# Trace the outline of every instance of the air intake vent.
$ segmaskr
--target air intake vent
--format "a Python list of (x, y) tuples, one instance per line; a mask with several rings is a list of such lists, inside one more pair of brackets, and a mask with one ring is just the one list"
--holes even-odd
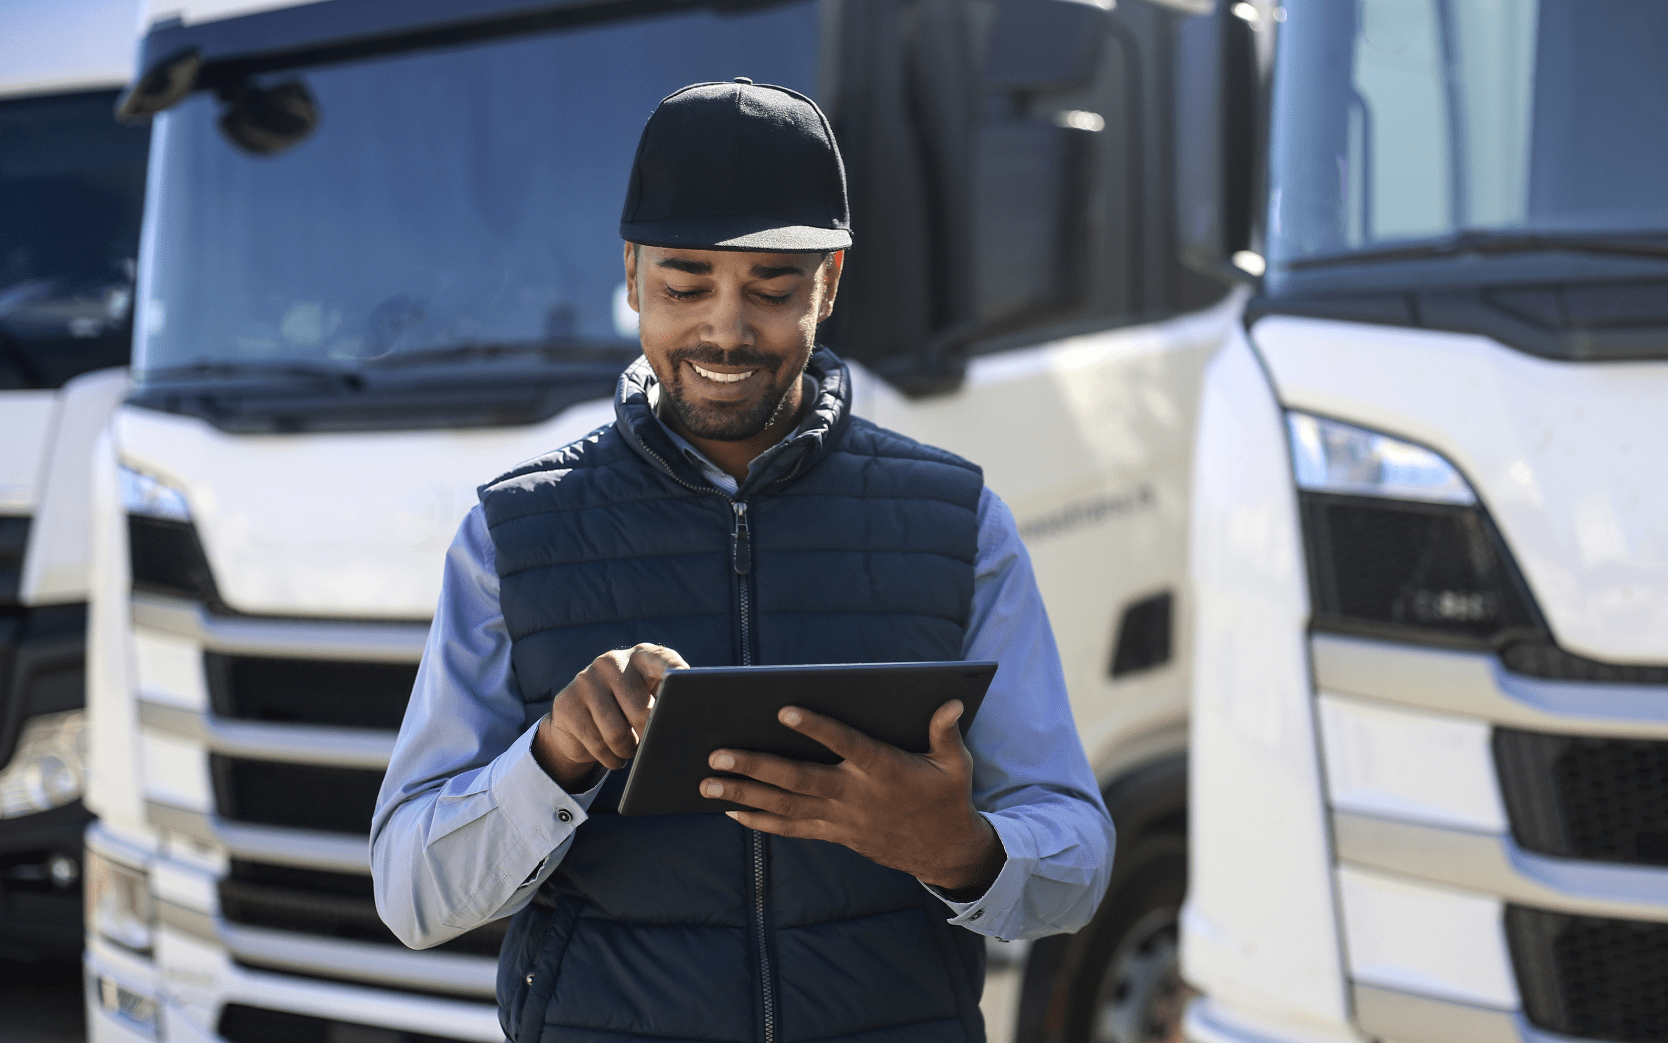
[(1165, 591), (1131, 604), (1125, 609), (1120, 620), (1113, 658), (1110, 667), (1110, 677), (1117, 678), (1165, 664), (1171, 659), (1173, 648), (1173, 594)]
[(128, 529), (133, 587), (137, 591), (159, 594), (218, 605), (219, 601), (210, 569), (194, 526), (187, 522), (129, 514)]
[(343, 1043), (350, 1041), (360, 1043), (463, 1043), (458, 1040), (361, 1024), (342, 1022), (300, 1014), (234, 1004), (223, 1007), (217, 1034), (229, 1043)]
[(1487, 516), (1475, 507), (1303, 492), (1300, 497), (1311, 581), (1314, 625), (1319, 629), (1488, 648), (1509, 635), (1537, 638), (1542, 633), (1538, 617)]
[(204, 660), (213, 712), (223, 717), (266, 722), (323, 725), (398, 730), (416, 678), (417, 665), (239, 656), (207, 653)]
[[(335, 938), (398, 946), (402, 945), (382, 921), (375, 908), (371, 877), (233, 860), (229, 876), (221, 882), (219, 890), (222, 915), (230, 922)], [(435, 947), (436, 950), (496, 958), (509, 921), (498, 920)]]
[(10, 517), (0, 516), (0, 607), (17, 604), (21, 573), (31, 519), (27, 517)]
[[(1498, 728), (1493, 738), (1494, 756), (1515, 840), (1525, 849), (1551, 855), (1597, 861), (1668, 866), (1668, 742), (1558, 735)], [(1663, 990), (1668, 993), (1668, 978), (1663, 978)]]
[(1567, 915), (1509, 905), (1504, 918), (1508, 942), (1528, 1019), (1537, 1027), (1565, 1036), (1625, 1043), (1659, 1043), (1668, 1038), (1668, 924)]
[(235, 821), (368, 836), (375, 801), (383, 776), (381, 771), (240, 759), (211, 755), (210, 762), (218, 814)]

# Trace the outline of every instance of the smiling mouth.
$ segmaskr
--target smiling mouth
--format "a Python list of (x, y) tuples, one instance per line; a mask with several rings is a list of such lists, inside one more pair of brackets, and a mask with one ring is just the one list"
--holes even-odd
[(753, 375), (758, 370), (750, 370), (739, 373), (720, 373), (706, 369), (697, 364), (690, 362), (691, 367), (703, 378), (719, 383), (736, 383), (744, 380)]

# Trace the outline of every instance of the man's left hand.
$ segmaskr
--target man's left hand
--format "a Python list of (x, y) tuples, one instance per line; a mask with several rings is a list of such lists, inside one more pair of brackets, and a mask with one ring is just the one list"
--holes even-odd
[(703, 796), (724, 799), (760, 810), (727, 813), (744, 826), (781, 836), (832, 841), (845, 846), (878, 863), (914, 875), (923, 882), (947, 890), (985, 890), (999, 874), (1007, 855), (990, 823), (973, 809), (971, 798), (972, 761), (957, 726), (964, 707), (958, 699), (939, 707), (930, 724), (930, 752), (916, 755), (881, 742), (825, 716), (789, 705), (778, 713), (782, 723), (822, 744), (844, 760), (837, 765), (820, 765), (762, 753), (723, 749), (711, 753), (709, 766), (748, 778), (708, 778), (701, 783)]

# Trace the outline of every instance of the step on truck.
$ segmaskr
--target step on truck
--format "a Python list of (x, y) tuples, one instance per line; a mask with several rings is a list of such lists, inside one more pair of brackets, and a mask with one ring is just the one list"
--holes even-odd
[(0, 959), (73, 959), (82, 951), (82, 832), (91, 817), (82, 802), (87, 745), (84, 682), (90, 528), (89, 467), (94, 442), (125, 388), (135, 264), (143, 199), (148, 129), (122, 126), (114, 118), (114, 102), (131, 75), (138, 5), (131, 0), (68, 0), (52, 3), (0, 6)]
[(1241, 302), (1225, 259), (1244, 246), (1249, 199), (1228, 160), (1254, 105), (1250, 24), (1205, 2), (1026, 0), (657, 0), (254, 3), (155, 0), (122, 116), (152, 125), (151, 184), (142, 239), (133, 388), (101, 442), (95, 484), (92, 833), (100, 883), (87, 929), (92, 1040), (501, 1041), (492, 991), (501, 923), (422, 952), (400, 946), (373, 909), (367, 842), (371, 809), (416, 672), (447, 546), (480, 481), (606, 423), (617, 374), (638, 353), (634, 314), (625, 306), (616, 220), (640, 126), (661, 98), (686, 83), (746, 76), (817, 97), (842, 141), (858, 238), (825, 339), (857, 368), (859, 413), (979, 461), (1028, 540), (1063, 653), (1075, 716), (1126, 839), (1105, 915), (1075, 938), (993, 946), (989, 1017), (995, 1038), (1142, 1040), (1151, 1018), (1180, 1031), (1175, 924), (1185, 869), (1185, 739), (1191, 639), (1185, 562), (1192, 436), (1202, 369), (1234, 335)]
[(1185, 1025), (1191, 1043), (1384, 1040), (1399, 1043), (1639, 1043), (1668, 1039), (1668, 484), (1661, 456), (1668, 424), (1668, 4), (1601, 0), (1290, 0), (1251, 12), (1274, 50), (1262, 291), (1248, 304), (1245, 329), (1205, 369), (1193, 489), (1194, 707), (1191, 746), (1191, 889), (1181, 924), (1186, 979), (1202, 992)]

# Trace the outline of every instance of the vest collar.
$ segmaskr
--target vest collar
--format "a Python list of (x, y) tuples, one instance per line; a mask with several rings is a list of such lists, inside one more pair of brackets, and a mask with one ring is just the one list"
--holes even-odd
[[(831, 350), (820, 346), (812, 352), (806, 371), (815, 383), (814, 398), (794, 433), (756, 458), (746, 480), (740, 483), (735, 499), (744, 499), (773, 483), (792, 479), (809, 470), (840, 441), (850, 423), (851, 387), (849, 369)], [(646, 462), (682, 484), (698, 488), (712, 488), (697, 468), (684, 457), (654, 414), (650, 391), (658, 382), (645, 356), (639, 358), (626, 369), (619, 381), (615, 403), (616, 427), (627, 443)]]

